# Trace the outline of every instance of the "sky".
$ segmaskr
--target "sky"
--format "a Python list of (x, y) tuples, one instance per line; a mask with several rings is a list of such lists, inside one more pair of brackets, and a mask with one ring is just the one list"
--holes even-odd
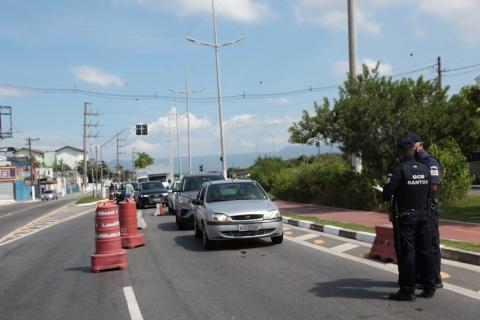
[[(89, 109), (100, 116), (91, 118), (91, 123), (100, 123), (89, 131), (98, 138), (89, 140), (88, 145), (102, 145), (118, 132), (127, 129), (122, 136), (122, 158), (131, 159), (132, 146), (138, 152), (145, 152), (157, 158), (168, 156), (169, 118), (172, 139), (175, 143), (174, 90), (185, 91), (185, 66), (188, 65), (189, 90), (198, 91), (190, 96), (190, 123), (193, 156), (220, 154), (219, 126), (214, 49), (187, 42), (186, 36), (205, 42), (213, 42), (211, 0), (0, 0), (0, 106), (12, 106), (14, 138), (0, 141), (0, 146), (24, 147), (26, 137), (40, 138), (33, 145), (43, 150), (54, 150), (65, 145), (82, 147), (84, 102), (90, 102)], [(312, 111), (314, 101), (321, 101), (324, 97), (335, 98), (348, 70), (347, 0), (215, 0), (219, 42), (228, 42), (247, 36), (243, 41), (220, 49), (220, 67), (223, 96), (236, 98), (225, 98), (223, 102), (226, 154), (241, 153), (268, 152), (278, 150), (288, 145), (288, 128), (301, 117), (302, 110)], [(456, 93), (462, 86), (474, 83), (474, 78), (480, 74), (480, 26), (478, 22), (479, 0), (356, 0), (357, 60), (373, 68), (379, 60), (381, 73), (399, 79), (403, 73), (423, 69), (407, 76), (433, 79), (436, 75), (435, 65), (437, 56), (441, 56), (445, 76), (442, 84), (450, 86), (450, 94)], [(179, 92), (177, 103), (179, 126), (180, 154), (187, 155), (187, 115), (184, 94)], [(141, 122), (149, 125), (149, 136), (135, 136), (133, 127)], [(115, 140), (104, 147), (104, 158), (109, 161), (115, 157)], [(111, 94), (114, 98), (83, 95), (80, 90)], [(304, 89), (300, 94), (270, 94)], [(39, 88), (43, 90), (18, 90), (18, 86)], [(118, 99), (119, 95), (129, 95), (132, 99)], [(253, 99), (251, 94), (268, 94)], [(69, 89), (62, 92), (42, 89)]]

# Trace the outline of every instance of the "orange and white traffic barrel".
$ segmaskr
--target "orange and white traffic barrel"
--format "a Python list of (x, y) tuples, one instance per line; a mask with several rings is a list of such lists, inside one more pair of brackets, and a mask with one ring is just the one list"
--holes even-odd
[(136, 204), (133, 199), (127, 199), (119, 203), (119, 220), (120, 224), (121, 246), (124, 248), (134, 248), (140, 246), (145, 245), (145, 240), (143, 234), (137, 232), (137, 219)]
[(91, 264), (93, 272), (98, 272), (102, 270), (121, 268), (119, 269), (126, 269), (128, 266), (127, 256), (126, 251), (122, 249), (120, 234), (120, 228), (118, 210), (118, 206), (112, 201), (107, 201), (97, 205), (95, 219), (95, 254), (91, 254)]

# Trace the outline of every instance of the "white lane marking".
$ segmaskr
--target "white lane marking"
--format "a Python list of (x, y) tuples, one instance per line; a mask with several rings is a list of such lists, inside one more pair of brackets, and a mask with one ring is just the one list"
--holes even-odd
[(128, 308), (130, 315), (131, 319), (134, 320), (143, 320), (143, 316), (142, 315), (138, 304), (132, 287), (128, 286), (130, 287), (124, 287), (123, 289)]
[[(396, 265), (392, 264), (383, 264), (369, 260), (353, 256), (345, 253), (333, 251), (333, 250), (304, 241), (299, 241), (292, 237), (284, 236), (284, 238), (291, 241), (301, 245), (333, 255), (352, 261), (360, 263), (386, 271), (396, 274), (398, 274), (398, 270)], [(444, 283), (444, 288), (450, 291), (478, 300), (480, 300), (480, 292), (478, 292), (460, 287), (452, 284)]]
[(442, 259), (441, 260), (441, 264), (449, 265), (452, 266), (465, 269), (471, 271), (477, 272), (480, 273), (480, 266), (468, 264), (452, 260)]
[(304, 241), (307, 240), (317, 237), (319, 236), (316, 234), (306, 234), (301, 236), (295, 237), (295, 239)]
[(338, 252), (343, 252), (359, 247), (358, 245), (350, 243), (345, 243), (331, 248), (330, 249), (335, 251)]
[[(323, 238), (327, 238), (337, 240), (344, 242), (348, 241), (349, 243), (353, 243), (363, 247), (370, 248), (372, 247), (372, 244), (357, 240), (338, 236), (310, 229), (309, 232), (317, 235)], [(305, 229), (295, 226), (293, 226), (289, 225), (295, 230), (302, 231), (306, 231)]]
[(79, 213), (51, 223), (52, 224), (45, 224), (38, 228), (37, 226), (39, 222), (37, 221), (44, 217), (38, 218), (27, 224), (13, 231), (0, 239), (0, 247), (1, 247), (15, 241), (31, 235), (55, 225), (60, 223), (65, 222), (78, 217), (92, 212), (91, 208), (89, 210)]

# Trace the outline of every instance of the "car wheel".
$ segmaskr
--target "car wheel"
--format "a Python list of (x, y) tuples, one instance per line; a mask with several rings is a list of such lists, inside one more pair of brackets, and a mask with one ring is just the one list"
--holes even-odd
[(271, 237), (271, 240), (273, 244), (279, 244), (283, 242), (283, 233), (282, 235), (274, 237)]
[(201, 238), (203, 233), (201, 229), (199, 228), (198, 227), (197, 219), (194, 216), (193, 228), (194, 226), (194, 233), (196, 238)]
[(177, 214), (175, 214), (175, 218), (177, 226), (177, 229), (180, 230), (185, 230), (185, 226), (184, 224), (180, 219)]
[(206, 229), (202, 231), (203, 237), (203, 243), (204, 249), (209, 250), (213, 249), (213, 241), (209, 239), (207, 234)]

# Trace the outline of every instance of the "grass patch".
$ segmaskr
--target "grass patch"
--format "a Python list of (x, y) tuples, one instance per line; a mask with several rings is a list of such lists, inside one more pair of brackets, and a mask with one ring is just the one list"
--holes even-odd
[(449, 247), (472, 252), (480, 253), (480, 244), (470, 243), (460, 241), (450, 240), (441, 240), (441, 244), (446, 246)]
[(463, 199), (456, 202), (451, 205), (443, 210), (441, 209), (440, 218), (445, 219), (464, 222), (475, 223), (480, 223), (480, 196), (475, 196), (469, 195)]
[(356, 224), (351, 223), (347, 223), (329, 220), (322, 219), (315, 217), (308, 216), (304, 216), (289, 212), (282, 211), (281, 214), (286, 217), (298, 220), (304, 220), (313, 222), (322, 225), (329, 225), (338, 227), (355, 231), (361, 231), (366, 232), (375, 233), (375, 228)]
[(88, 196), (83, 198), (82, 198), (75, 202), (75, 204), (82, 204), (93, 203), (104, 199), (101, 197)]

